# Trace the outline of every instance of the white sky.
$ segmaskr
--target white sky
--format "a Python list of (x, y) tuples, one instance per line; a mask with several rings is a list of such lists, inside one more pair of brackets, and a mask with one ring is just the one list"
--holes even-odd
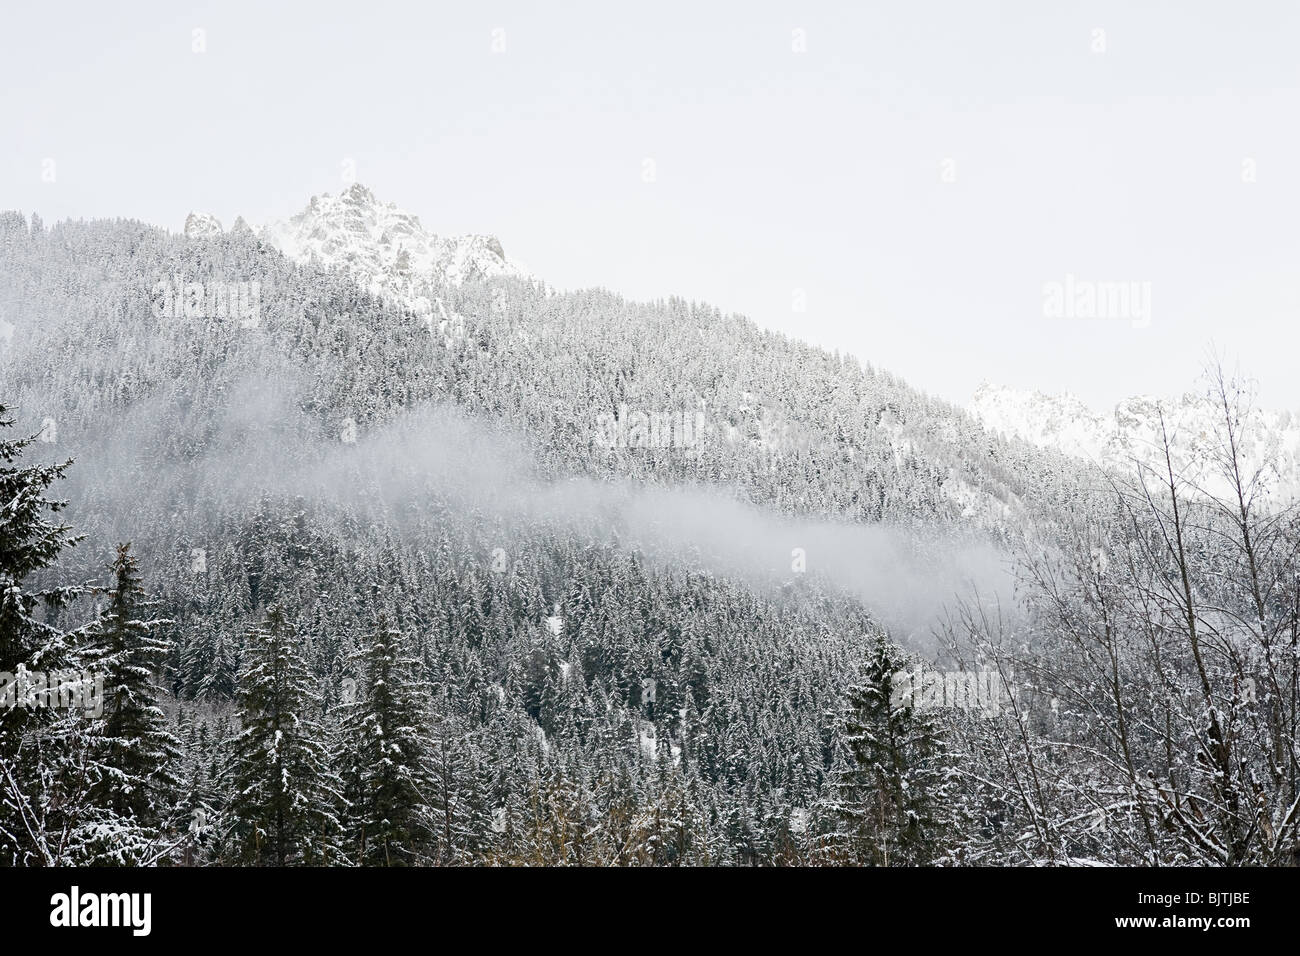
[[(599, 285), (638, 299), (680, 295), (746, 314), (766, 326), (854, 354), (963, 404), (980, 381), (1076, 393), (1097, 405), (1137, 392), (1178, 393), (1191, 386), (1211, 341), (1260, 380), (1264, 404), (1300, 409), (1300, 377), (1294, 374), (1300, 289), (1300, 5), (1293, 2), (790, 2), (250, 3), (9, 4), (0, 25), (0, 204), (45, 218), (132, 217), (178, 229), (191, 208), (255, 223), (292, 214), (314, 193), (339, 191), (343, 160), (352, 159), (358, 179), (438, 233), (493, 232), (510, 255), (561, 289)], [(1043, 282), (1078, 279), (1151, 282), (1151, 323), (1043, 317)], [(192, 29), (206, 30), (206, 53), (192, 52)], [(792, 51), (794, 29), (806, 31), (806, 53)], [(1105, 53), (1092, 52), (1095, 28), (1105, 30)], [(55, 182), (42, 181), (43, 160), (54, 159)], [(505, 52), (493, 53), (493, 30), (504, 30)], [(655, 182), (643, 182), (644, 159), (654, 159)], [(1253, 160), (1256, 182), (1242, 182), (1245, 159)], [(794, 311), (795, 290), (804, 290), (806, 311)], [(941, 180), (949, 158), (956, 182)]]

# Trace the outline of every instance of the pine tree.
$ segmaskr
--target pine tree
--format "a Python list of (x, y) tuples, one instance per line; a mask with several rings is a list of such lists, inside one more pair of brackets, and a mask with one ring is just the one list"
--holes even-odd
[(227, 701), (235, 696), (239, 671), (239, 651), (235, 644), (234, 635), (219, 623), (215, 632), (209, 635), (211, 643), (208, 645), (206, 670), (197, 686), (197, 697), (205, 701)]
[(178, 723), (178, 736), (181, 741), (182, 758), (178, 775), (181, 779), (176, 818), (187, 832), (182, 859), (184, 866), (200, 863), (210, 848), (211, 838), (221, 804), (219, 790), (219, 735), (212, 732), (207, 721), (201, 721), (192, 709), (182, 709)]
[[(66, 633), (47, 619), (84, 590), (74, 586), (40, 590), (28, 587), (29, 577), (53, 564), (63, 550), (81, 540), (66, 527), (51, 520), (67, 503), (47, 497), (48, 489), (64, 475), (71, 462), (18, 468), (16, 461), (37, 438), (0, 439), (0, 672), (15, 674), (21, 669), (47, 672), (76, 668), (77, 633)], [(83, 726), (49, 708), (31, 709), (0, 704), (0, 860), (11, 863), (38, 861), (48, 866), (67, 861), (66, 847), (58, 834), (66, 834), (85, 807), (86, 783), (75, 767), (87, 740)], [(0, 429), (15, 424), (0, 404)]]
[(953, 825), (952, 812), (954, 789), (950, 756), (936, 715), (916, 710), (911, 700), (892, 700), (894, 677), (910, 663), (899, 647), (881, 638), (872, 646), (862, 680), (850, 689), (823, 807), (827, 835), (825, 852), (834, 862), (879, 865), (924, 865), (943, 861)]
[(349, 805), (346, 818), (348, 854), (359, 865), (409, 865), (427, 862), (433, 841), (429, 805), (433, 781), (427, 717), (428, 689), (416, 676), (419, 664), (401, 632), (388, 626), (383, 617), (368, 647), (351, 655), (360, 678), (357, 699), (342, 708), (341, 733), (346, 748), (345, 795)]
[(444, 715), (435, 721), (431, 743), (432, 786), (429, 792), (431, 821), (436, 837), (438, 861), (444, 865), (464, 862), (477, 835), (473, 829), (476, 816), (475, 802), (481, 802), (476, 768), (473, 761), (464, 724), (458, 719)]
[(327, 865), (347, 861), (340, 848), (340, 825), (336, 809), (341, 801), (339, 778), (330, 770), (321, 724), (311, 718), (313, 684), (291, 629), (279, 607), (273, 606), (267, 610), (266, 626), (251, 631), (246, 642), (246, 663), (239, 676), (237, 715), (242, 729), (234, 741), (222, 778), (228, 795), (226, 860), (232, 863), (252, 865)]
[(174, 805), (178, 785), (179, 743), (167, 728), (166, 717), (157, 705), (159, 692), (154, 682), (156, 673), (171, 650), (171, 642), (158, 635), (157, 630), (171, 621), (140, 619), (153, 604), (146, 602), (136, 562), (128, 544), (119, 545), (111, 568), (114, 578), (108, 609), (90, 631), (91, 645), (86, 655), (87, 667), (103, 675), (106, 705), (98, 728), (97, 759), (104, 776), (91, 793), (96, 805), (110, 808), (119, 816), (132, 818), (143, 827), (160, 827)]
[[(67, 636), (58, 628), (36, 616), (39, 607), (57, 611), (85, 590), (76, 586), (32, 591), (22, 587), (29, 576), (53, 564), (61, 552), (82, 539), (72, 534), (69, 527), (49, 520), (65, 508), (67, 502), (48, 498), (46, 494), (55, 481), (62, 479), (72, 462), (21, 468), (14, 465), (25, 449), (36, 441), (36, 436), (16, 439), (0, 439), (0, 671), (13, 673), (21, 663), (32, 668), (66, 666)], [(0, 404), (0, 429), (14, 426), (14, 420), (7, 417), (7, 407)]]

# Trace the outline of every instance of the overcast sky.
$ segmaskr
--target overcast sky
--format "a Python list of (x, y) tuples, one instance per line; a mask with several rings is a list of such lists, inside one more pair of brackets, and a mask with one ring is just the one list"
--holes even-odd
[[(1175, 394), (1190, 388), (1211, 342), (1259, 379), (1265, 403), (1300, 410), (1296, 323), (1300, 307), (1300, 4), (1293, 2), (928, 2), (866, 3), (656, 2), (172, 3), (7, 3), (0, 32), (0, 203), (46, 219), (130, 216), (178, 230), (191, 208), (257, 224), (298, 211), (313, 193), (338, 192), (347, 160), (359, 180), (439, 233), (493, 232), (510, 256), (561, 289), (598, 285), (640, 299), (680, 294), (811, 341), (849, 351), (934, 393), (964, 403), (981, 380), (1048, 391), (1069, 390), (1100, 406), (1136, 392)], [(1150, 319), (1053, 318), (1045, 314), (1045, 285), (1070, 276), (1077, 282), (1149, 282)]]

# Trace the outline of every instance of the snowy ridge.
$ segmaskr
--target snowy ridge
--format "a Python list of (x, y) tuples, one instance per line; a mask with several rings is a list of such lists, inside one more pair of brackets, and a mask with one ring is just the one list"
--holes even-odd
[(374, 294), (398, 300), (412, 307), (427, 308), (420, 298), (431, 298), (438, 288), (499, 276), (527, 278), (527, 273), (507, 260), (499, 240), (486, 234), (444, 238), (425, 231), (416, 216), (379, 200), (362, 184), (354, 184), (338, 196), (313, 196), (305, 209), (286, 222), (270, 222), (261, 232), (262, 238), (289, 257), (301, 262), (314, 260), (321, 266), (338, 268), (352, 274), (361, 286)]
[(184, 233), (187, 237), (196, 238), (209, 238), (223, 233), (223, 227), (219, 220), (210, 214), (191, 212), (187, 217), (184, 227)]
[[(989, 430), (1095, 462), (1109, 471), (1131, 472), (1135, 462), (1164, 470), (1160, 438), (1160, 414), (1170, 434), (1175, 468), (1206, 492), (1218, 495), (1228, 492), (1226, 480), (1219, 474), (1217, 436), (1222, 432), (1223, 410), (1206, 395), (1187, 394), (1169, 401), (1149, 396), (1130, 397), (1118, 403), (1109, 414), (1099, 413), (1071, 394), (1052, 395), (985, 384), (978, 388), (969, 406), (970, 412)], [(1270, 491), (1288, 500), (1300, 493), (1300, 418), (1290, 413), (1251, 408), (1240, 425), (1239, 446), (1247, 477), (1264, 466), (1263, 482)]]
[[(372, 293), (422, 312), (429, 312), (440, 288), (501, 276), (531, 278), (526, 271), (507, 259), (499, 240), (489, 235), (442, 237), (426, 231), (416, 216), (390, 203), (381, 202), (362, 184), (354, 184), (340, 194), (313, 196), (306, 208), (286, 221), (272, 221), (259, 231), (259, 237), (290, 258), (350, 273), (361, 287)], [(212, 216), (192, 212), (185, 224), (186, 236), (207, 237), (222, 233), (221, 224)]]

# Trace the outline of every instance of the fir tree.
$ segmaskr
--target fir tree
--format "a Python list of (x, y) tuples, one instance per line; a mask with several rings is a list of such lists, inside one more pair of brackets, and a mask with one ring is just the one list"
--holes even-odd
[(183, 709), (179, 718), (178, 736), (181, 742), (182, 758), (178, 775), (181, 779), (176, 819), (187, 832), (181, 863), (193, 865), (201, 861), (209, 849), (220, 806), (219, 783), (218, 736), (210, 730), (208, 722), (200, 720), (192, 709)]
[(429, 792), (431, 822), (436, 836), (438, 861), (445, 865), (465, 861), (474, 836), (473, 821), (479, 817), (481, 799), (476, 768), (473, 764), (464, 724), (449, 716), (443, 716), (435, 722), (431, 742), (432, 787)]
[(86, 656), (87, 667), (103, 676), (106, 704), (98, 731), (97, 757), (104, 776), (91, 793), (96, 803), (149, 828), (161, 825), (174, 805), (178, 780), (179, 743), (167, 728), (166, 717), (157, 705), (159, 692), (154, 682), (157, 672), (171, 650), (171, 642), (158, 635), (159, 628), (172, 622), (158, 619), (142, 620), (143, 613), (153, 606), (145, 597), (136, 563), (128, 543), (119, 545), (111, 568), (114, 578), (108, 608), (90, 631), (91, 646)]
[[(77, 633), (66, 633), (49, 619), (84, 590), (76, 586), (39, 590), (28, 587), (31, 576), (53, 564), (63, 550), (81, 539), (53, 519), (67, 503), (47, 497), (50, 487), (64, 476), (71, 463), (19, 467), (15, 462), (37, 438), (0, 439), (0, 672), (15, 674), (22, 670), (48, 672), (77, 667)], [(87, 805), (85, 775), (77, 770), (83, 758), (87, 736), (82, 722), (49, 708), (32, 709), (0, 703), (0, 860), (7, 862), (39, 862), (50, 865), (69, 861), (66, 837)], [(14, 422), (0, 404), (0, 428), (11, 428)]]
[(197, 697), (205, 701), (227, 701), (234, 697), (236, 691), (239, 671), (239, 650), (234, 645), (234, 636), (219, 625), (212, 637), (208, 652), (207, 669), (197, 686)]
[(341, 800), (339, 780), (329, 767), (322, 726), (311, 718), (313, 681), (304, 663), (291, 628), (279, 607), (268, 608), (266, 626), (252, 630), (246, 643), (246, 662), (239, 675), (238, 716), (242, 729), (234, 741), (222, 778), (228, 792), (226, 857), (229, 862), (250, 865), (325, 865), (346, 861), (340, 847), (340, 824), (336, 810)]
[(429, 804), (432, 787), (431, 757), (427, 724), (428, 689), (416, 676), (419, 665), (402, 634), (382, 619), (367, 648), (353, 654), (353, 663), (360, 676), (357, 698), (342, 709), (341, 732), (346, 749), (345, 793), (349, 806), (346, 819), (348, 853), (359, 865), (406, 865), (426, 862), (433, 842)]
[[(85, 590), (76, 586), (33, 591), (23, 586), (31, 575), (53, 564), (63, 550), (82, 539), (72, 534), (69, 527), (50, 520), (65, 508), (67, 502), (46, 497), (54, 482), (63, 478), (72, 461), (56, 464), (19, 467), (14, 463), (37, 438), (0, 439), (0, 671), (14, 673), (21, 663), (31, 668), (66, 666), (69, 647), (67, 635), (37, 615), (38, 607), (56, 612)], [(8, 408), (0, 404), (0, 429), (14, 426), (14, 420), (7, 417)]]
[(952, 804), (955, 792), (949, 755), (936, 714), (918, 711), (911, 700), (892, 700), (894, 677), (908, 666), (909, 660), (897, 646), (882, 638), (872, 646), (862, 680), (850, 689), (823, 810), (829, 831), (826, 848), (834, 862), (876, 865), (924, 865), (942, 861), (953, 824)]

